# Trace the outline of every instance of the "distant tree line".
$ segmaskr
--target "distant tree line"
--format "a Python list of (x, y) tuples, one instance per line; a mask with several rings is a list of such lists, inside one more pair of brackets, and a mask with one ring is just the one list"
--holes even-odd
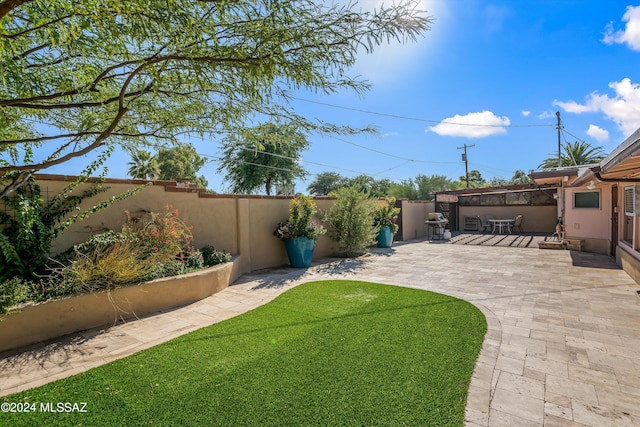
[[(336, 172), (324, 172), (317, 175), (307, 188), (308, 192), (313, 195), (329, 195), (343, 187), (355, 187), (373, 197), (383, 197), (387, 196), (412, 200), (433, 200), (436, 192), (451, 190), (462, 189), (466, 187), (466, 176), (461, 176), (458, 181), (450, 179), (443, 175), (434, 174), (430, 176), (419, 174), (415, 177), (398, 182), (394, 182), (388, 179), (377, 180), (369, 175), (361, 175), (351, 178), (347, 178)], [(524, 171), (520, 170), (515, 171), (512, 179), (493, 178), (489, 181), (485, 180), (479, 171), (473, 169), (469, 174), (469, 187), (474, 188), (493, 186), (499, 186), (528, 183), (530, 180)]]

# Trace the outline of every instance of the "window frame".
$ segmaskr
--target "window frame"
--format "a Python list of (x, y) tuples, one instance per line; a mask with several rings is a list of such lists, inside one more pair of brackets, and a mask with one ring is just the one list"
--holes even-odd
[[(588, 190), (574, 191), (573, 194), (572, 201), (573, 209), (581, 210), (585, 209), (598, 210), (602, 210), (602, 197), (600, 189), (596, 189), (592, 190)], [(593, 193), (597, 194), (597, 207), (593, 206), (576, 206), (576, 195), (581, 194), (593, 194)]]

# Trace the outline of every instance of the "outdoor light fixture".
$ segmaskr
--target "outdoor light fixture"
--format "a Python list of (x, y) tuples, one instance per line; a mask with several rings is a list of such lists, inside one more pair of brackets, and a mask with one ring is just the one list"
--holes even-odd
[(592, 190), (596, 188), (596, 185), (594, 180), (591, 180), (587, 186), (587, 189)]

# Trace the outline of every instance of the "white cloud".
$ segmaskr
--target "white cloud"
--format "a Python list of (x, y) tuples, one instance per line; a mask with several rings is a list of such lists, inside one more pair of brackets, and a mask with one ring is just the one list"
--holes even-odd
[(545, 111), (544, 111), (537, 116), (538, 119), (543, 120), (550, 118), (555, 117), (555, 115), (553, 112)]
[(580, 114), (586, 112), (592, 112), (596, 111), (593, 105), (581, 105), (574, 101), (562, 102), (563, 101), (554, 100), (553, 104), (559, 106), (567, 112), (571, 113)]
[(623, 132), (625, 136), (630, 134), (640, 128), (640, 85), (632, 83), (629, 78), (625, 78), (618, 82), (609, 83), (609, 87), (614, 90), (615, 96), (611, 97), (606, 94), (600, 94), (594, 91), (586, 97), (586, 101), (583, 105), (573, 101), (566, 102), (554, 101), (554, 104), (562, 108), (567, 112), (579, 114), (586, 112), (599, 112), (604, 113), (605, 117), (615, 122), (619, 129)]
[(391, 132), (387, 132), (381, 135), (384, 138), (388, 137), (400, 135), (399, 134), (398, 132), (390, 131)]
[(609, 133), (607, 130), (603, 129), (598, 126), (591, 124), (590, 124), (588, 129), (587, 131), (587, 135), (588, 135), (596, 140), (596, 141), (601, 142), (605, 142), (609, 141)]
[(531, 111), (526, 110), (522, 110), (521, 112), (522, 116), (527, 117), (531, 114)]
[(443, 136), (455, 136), (471, 138), (481, 138), (501, 134), (506, 134), (506, 128), (510, 123), (509, 117), (504, 116), (496, 116), (493, 112), (485, 110), (481, 112), (469, 113), (466, 116), (458, 115), (445, 119), (437, 125), (427, 128), (426, 132), (431, 131)]
[(640, 6), (628, 6), (626, 11), (622, 18), (622, 21), (626, 22), (624, 30), (614, 30), (613, 23), (610, 23), (606, 26), (604, 36), (602, 40), (605, 44), (626, 43), (633, 50), (640, 51)]

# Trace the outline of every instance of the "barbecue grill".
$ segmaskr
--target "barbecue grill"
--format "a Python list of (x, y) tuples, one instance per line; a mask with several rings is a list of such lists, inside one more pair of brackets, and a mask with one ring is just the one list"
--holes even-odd
[(427, 227), (427, 236), (429, 240), (438, 239), (444, 239), (444, 234), (445, 227), (448, 223), (448, 220), (444, 217), (442, 213), (428, 213), (427, 219), (425, 223)]

